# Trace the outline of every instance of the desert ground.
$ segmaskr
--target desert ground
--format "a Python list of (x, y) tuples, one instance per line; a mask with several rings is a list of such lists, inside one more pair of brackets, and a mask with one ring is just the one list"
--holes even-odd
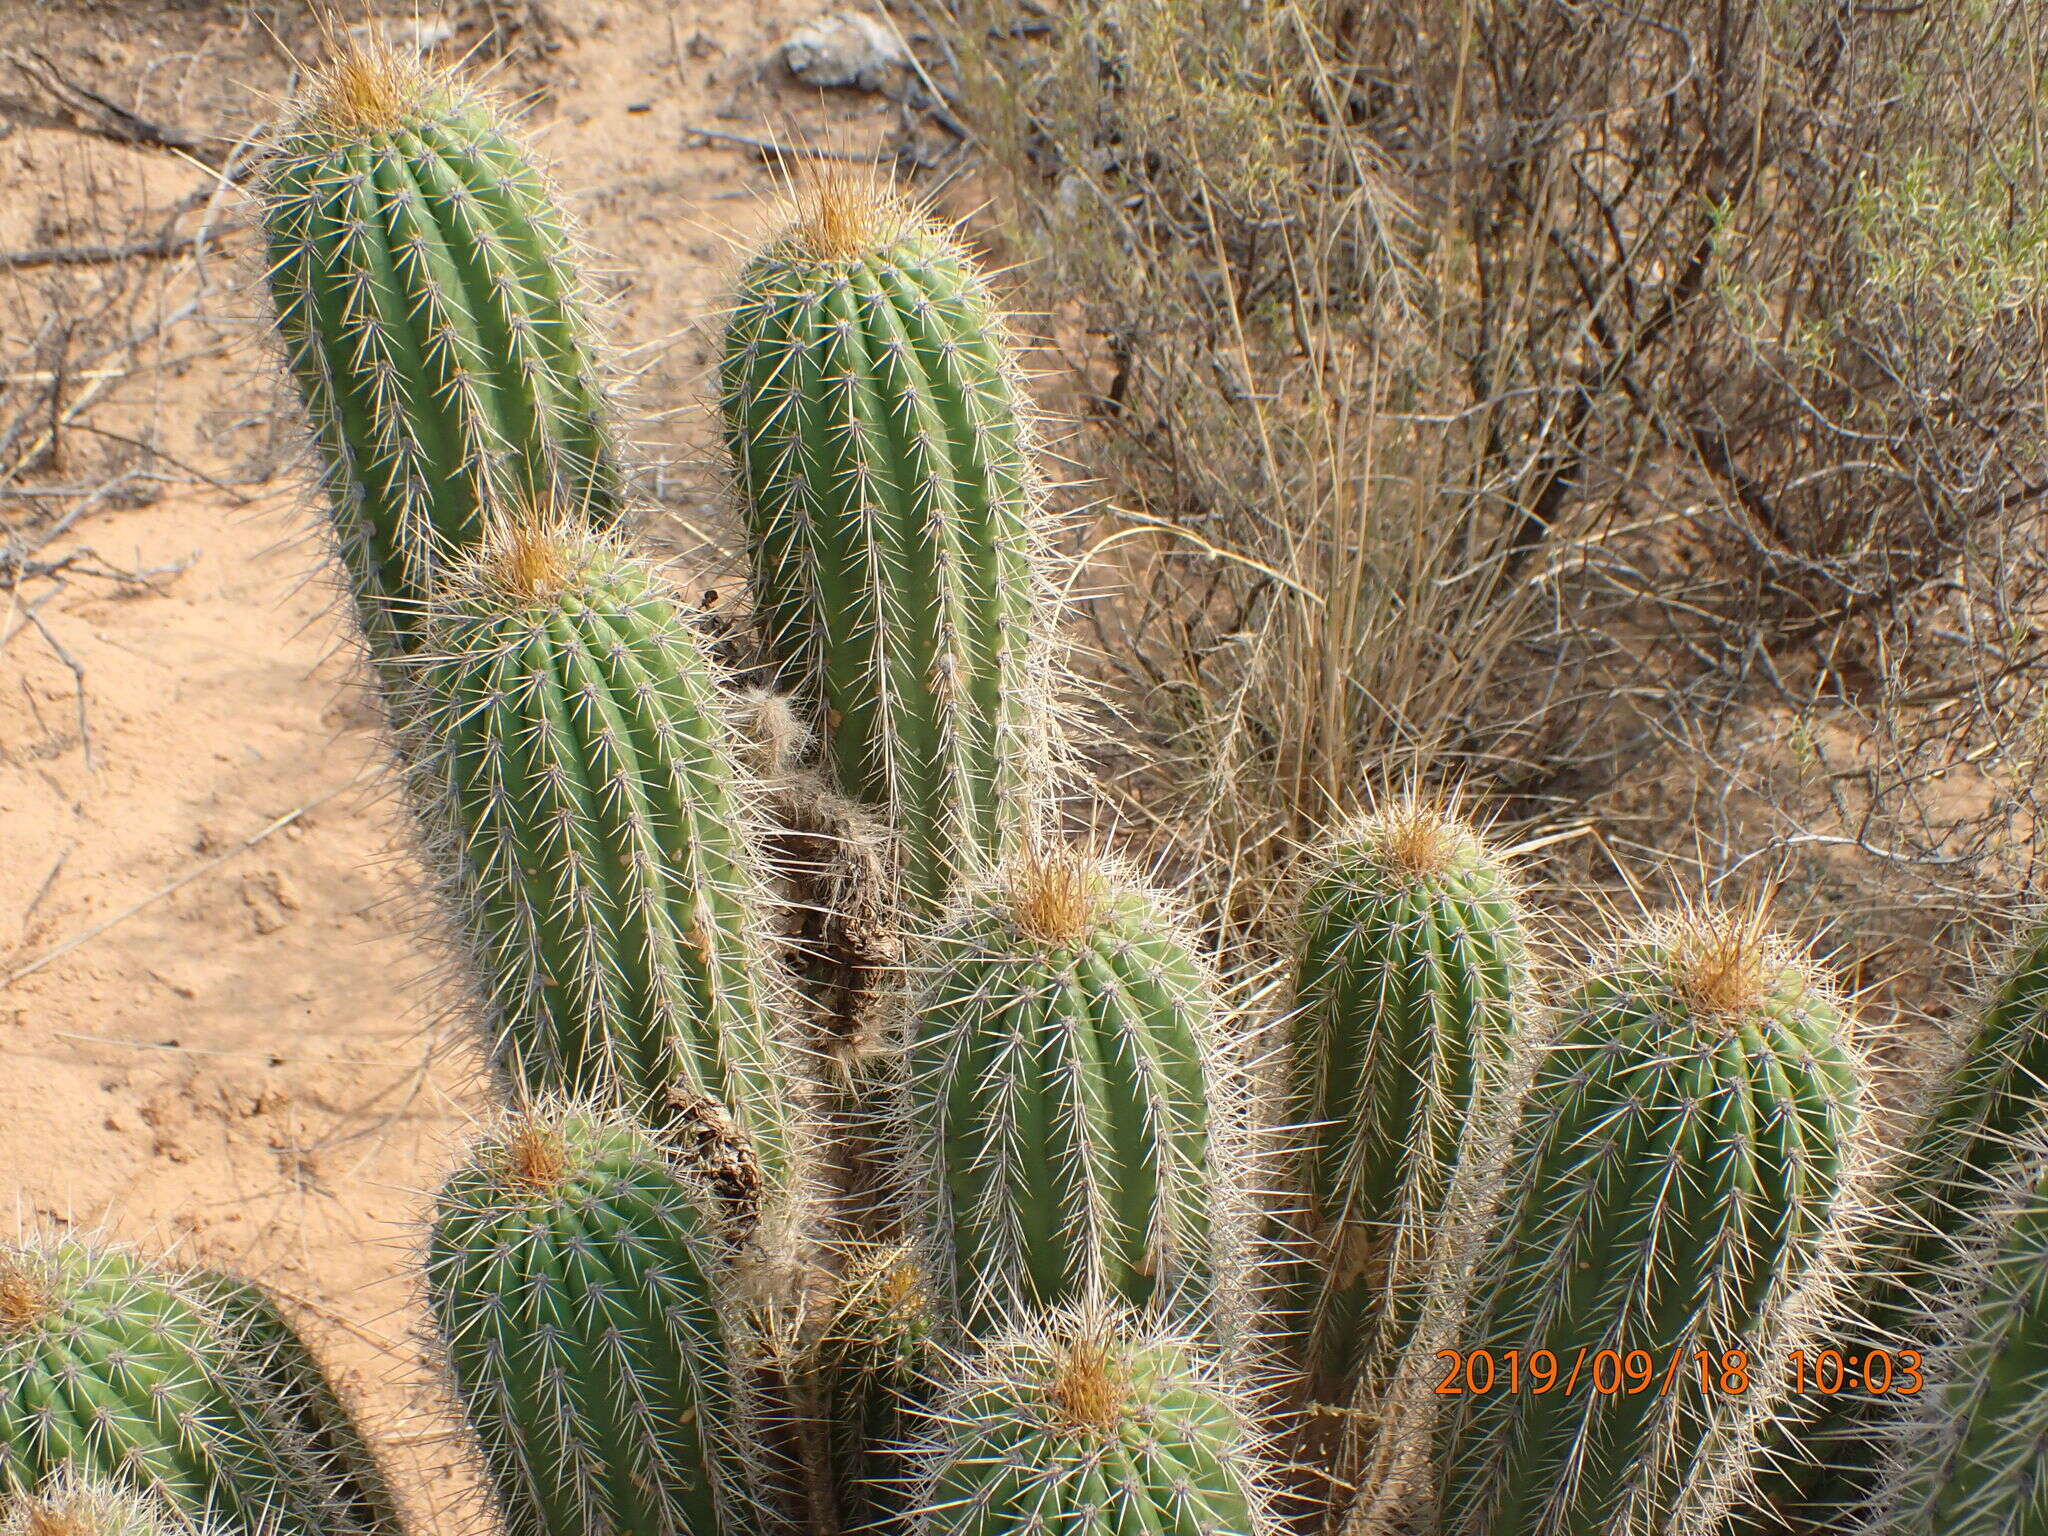
[[(0, 266), (0, 354), (16, 372), (0, 385), (16, 433), (0, 479), (0, 1195), (20, 1231), (85, 1230), (252, 1276), (295, 1304), (310, 1339), (352, 1394), (422, 1533), (470, 1520), (457, 1440), (421, 1351), (414, 1267), (426, 1197), (484, 1105), (473, 1053), (418, 922), (417, 881), (381, 754), (377, 709), (361, 690), (305, 485), (295, 407), (274, 373), (248, 207), (231, 174), (322, 40), (299, 6), (125, 2), (0, 7), (0, 252), (68, 251), (203, 231), (175, 255)], [(720, 482), (703, 413), (711, 320), (740, 250), (773, 222), (783, 171), (756, 147), (692, 134), (692, 127), (867, 156), (902, 136), (907, 116), (887, 94), (807, 88), (785, 69), (779, 43), (819, 8), (812, 0), (556, 1), (353, 18), (457, 59), (500, 25), (470, 64), (515, 98), (589, 240), (621, 369), (634, 375), (651, 541), (719, 577)], [(205, 146), (210, 154), (126, 142), (101, 100)], [(19, 406), (34, 391), (44, 417), (22, 424)]]

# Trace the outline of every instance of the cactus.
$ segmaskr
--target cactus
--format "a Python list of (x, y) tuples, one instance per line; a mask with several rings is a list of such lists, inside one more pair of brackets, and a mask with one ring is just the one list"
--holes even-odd
[(1927, 1389), (1898, 1395), (1884, 1435), (1893, 1473), (1869, 1528), (1886, 1536), (2041, 1536), (2048, 1531), (2048, 1163), (2038, 1138), (2032, 1152), (2009, 1163), (1997, 1193), (1977, 1192), (1974, 1229), (1939, 1279), (1950, 1310), (1939, 1330), (1948, 1342), (1927, 1365)]
[(481, 1440), (486, 1467), (512, 1536), (574, 1536), (578, 1533), (665, 1532), (678, 1536), (733, 1536), (751, 1529), (750, 1492), (741, 1456), (742, 1374), (716, 1291), (721, 1255), (697, 1191), (680, 1181), (647, 1135), (609, 1112), (547, 1105), (482, 1138), (438, 1196), (427, 1271), (430, 1302), (464, 1414)]
[(346, 46), (315, 78), (271, 152), (259, 191), (278, 332), (316, 436), (334, 534), (374, 655), (409, 654), (420, 639), (419, 605), (431, 596), (445, 571), (482, 537), (497, 499), (550, 499), (602, 528), (619, 516), (620, 477), (593, 360), (581, 282), (562, 211), (533, 163), (488, 100), (414, 58)]
[(960, 878), (1028, 833), (1045, 752), (1046, 689), (1037, 500), (1012, 353), (986, 285), (959, 244), (886, 190), (843, 179), (820, 184), (793, 230), (746, 265), (725, 337), (721, 381), (727, 440), (743, 494), (758, 619), (778, 683), (815, 713), (842, 792), (883, 812), (900, 837), (903, 892), (912, 915), (934, 914)]
[[(1939, 1346), (1943, 1318), (1929, 1309), (1943, 1274), (1967, 1258), (1967, 1246), (1982, 1239), (1985, 1201), (2004, 1186), (2024, 1147), (2048, 1131), (2048, 921), (2035, 921), (2017, 948), (1956, 1062), (1937, 1088), (1886, 1185), (1887, 1227), (1859, 1265), (1853, 1336), (1872, 1349), (1929, 1352)], [(1894, 1393), (1872, 1394), (1855, 1387), (1799, 1403), (1774, 1435), (1760, 1513), (1771, 1526), (1802, 1527), (1841, 1520), (1872, 1498), (1880, 1470), (1876, 1450), (1884, 1438), (1878, 1427), (1905, 1406)]]
[(1060, 1310), (991, 1344), (941, 1406), (914, 1488), (913, 1536), (1125, 1536), (1261, 1536), (1270, 1529), (1261, 1448), (1232, 1397), (1188, 1340), (1162, 1333), (1131, 1316), (1085, 1306)]
[(353, 1527), (380, 1536), (404, 1536), (404, 1527), (392, 1489), (349, 1409), (295, 1327), (264, 1288), (219, 1271), (201, 1269), (185, 1276), (189, 1288), (221, 1318), (240, 1354), (323, 1465)]
[(61, 1471), (119, 1483), (158, 1496), (184, 1520), (277, 1536), (383, 1536), (380, 1528), (360, 1521), (294, 1423), (250, 1365), (235, 1335), (190, 1287), (123, 1252), (66, 1240), (47, 1245), (0, 1248), (0, 1494), (30, 1495)]
[(194, 1536), (194, 1523), (179, 1517), (158, 1498), (102, 1477), (83, 1475), (68, 1467), (51, 1477), (36, 1493), (0, 1503), (0, 1536)]
[(849, 1531), (874, 1530), (903, 1515), (904, 1451), (934, 1406), (945, 1362), (937, 1340), (937, 1323), (921, 1266), (910, 1251), (884, 1249), (855, 1255), (849, 1262), (835, 1310), (817, 1343), (814, 1368), (819, 1379), (816, 1396), (826, 1416), (836, 1504), (842, 1526)]
[(763, 920), (765, 881), (751, 834), (751, 791), (739, 768), (711, 663), (649, 566), (623, 553), (608, 537), (537, 520), (496, 531), (451, 582), (433, 611), (434, 660), (426, 667), (416, 739), (418, 795), (434, 828), (428, 862), (441, 868), (462, 917), (496, 1032), (495, 1051), (505, 1075), (528, 1094), (609, 1095), (662, 1129), (709, 1101), (732, 1119), (769, 1195), (786, 1191), (792, 1175), (794, 1109), (776, 1038), (784, 1005)]
[(1297, 1349), (1312, 1400), (1345, 1405), (1364, 1376), (1383, 1376), (1413, 1328), (1430, 1265), (1470, 1212), (1468, 1165), (1482, 1165), (1511, 1109), (1521, 1011), (1528, 1006), (1528, 952), (1522, 919), (1508, 875), (1473, 830), (1438, 810), (1408, 802), (1365, 818), (1316, 859), (1301, 900), (1289, 1056), (1292, 1120), (1303, 1127), (1300, 1163), (1307, 1199), (1303, 1249), (1293, 1266), (1288, 1305), (1299, 1318)]
[(1231, 1211), (1216, 1112), (1221, 1060), (1213, 979), (1161, 902), (1106, 863), (1051, 851), (1017, 859), (969, 895), (911, 963), (906, 1008), (909, 1060), (907, 1128), (911, 1197), (932, 1244), (936, 1285), (969, 1333), (986, 1334), (1020, 1311), (1100, 1297), (1159, 1312), (1191, 1329), (1218, 1323), (1219, 1254), (1232, 1249), (1221, 1229)]
[(1441, 1495), (1446, 1536), (1583, 1536), (1708, 1530), (1750, 1473), (1759, 1421), (1781, 1398), (1787, 1353), (1830, 1301), (1867, 1159), (1865, 1094), (1842, 1008), (1807, 965), (1765, 931), (1761, 914), (1700, 913), (1647, 925), (1579, 989), (1531, 1090), (1516, 1133), (1513, 1186), (1471, 1280), (1461, 1356), (1525, 1375), (1447, 1398)]

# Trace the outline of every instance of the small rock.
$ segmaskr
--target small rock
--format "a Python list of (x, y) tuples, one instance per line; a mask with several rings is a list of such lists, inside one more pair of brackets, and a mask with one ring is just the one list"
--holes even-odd
[(815, 17), (792, 31), (782, 44), (782, 58), (793, 77), (815, 87), (850, 87), (871, 92), (884, 91), (911, 62), (906, 50), (890, 30), (873, 17), (857, 13), (831, 12)]

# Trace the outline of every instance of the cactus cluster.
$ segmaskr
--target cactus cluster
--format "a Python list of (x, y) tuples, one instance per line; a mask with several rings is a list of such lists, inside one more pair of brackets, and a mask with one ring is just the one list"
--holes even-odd
[(0, 1496), (36, 1497), (56, 1478), (109, 1482), (161, 1501), (179, 1520), (283, 1536), (384, 1536), (380, 1492), (351, 1485), (351, 1467), (332, 1464), (305, 1425), (300, 1401), (278, 1392), (270, 1369), (274, 1351), (209, 1301), (210, 1284), (193, 1283), (122, 1251), (70, 1240), (0, 1248)]
[[(720, 373), (766, 693), (741, 691), (659, 569), (636, 553), (564, 217), (501, 118), (449, 78), (352, 51), (317, 77), (259, 183), (285, 358), (305, 397), (345, 570), (419, 831), (505, 1101), (435, 1196), (423, 1274), (439, 1349), (502, 1527), (516, 1536), (1408, 1536), (1695, 1536), (1798, 1516), (1758, 1473), (1812, 1454), (1821, 1428), (1785, 1402), (1788, 1360), (1836, 1344), (1847, 1323), (1939, 1334), (1916, 1409), (1868, 1416), (1867, 1536), (2047, 1536), (2048, 1373), (2043, 1368), (2048, 929), (2031, 943), (1890, 1183), (1874, 1183), (1873, 1116), (1848, 1007), (1758, 912), (1693, 909), (1645, 923), (1547, 1003), (1531, 963), (1533, 925), (1498, 850), (1441, 804), (1393, 802), (1315, 849), (1290, 938), (1285, 1007), (1256, 965), (1228, 973), (1175, 902), (1056, 832), (1051, 579), (1022, 390), (992, 293), (961, 245), (891, 192), (833, 180), (739, 276)], [(270, 1296), (69, 1241), (0, 1252), (0, 1519), (18, 1536), (400, 1536), (400, 1513), (343, 1402)], [(860, 976), (819, 987), (821, 934), (864, 956)], [(844, 836), (862, 846), (838, 866), (765, 852)], [(889, 1025), (846, 1050), (849, 997)]]

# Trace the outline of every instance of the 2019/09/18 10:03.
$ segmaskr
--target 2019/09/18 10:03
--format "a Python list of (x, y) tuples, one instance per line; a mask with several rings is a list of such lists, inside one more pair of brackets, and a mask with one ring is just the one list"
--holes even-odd
[[(1678, 1350), (1662, 1360), (1647, 1350), (1581, 1349), (1565, 1358), (1552, 1351), (1438, 1350), (1435, 1357), (1447, 1367), (1435, 1387), (1436, 1394), (1450, 1396), (1587, 1390), (1604, 1395), (1668, 1394), (1696, 1378), (1701, 1392), (1737, 1395), (1748, 1392), (1756, 1369), (1748, 1350)], [(1789, 1351), (1782, 1364), (1790, 1393), (1832, 1395), (1847, 1391), (1879, 1395), (1915, 1395), (1923, 1389), (1923, 1355), (1913, 1350)]]

